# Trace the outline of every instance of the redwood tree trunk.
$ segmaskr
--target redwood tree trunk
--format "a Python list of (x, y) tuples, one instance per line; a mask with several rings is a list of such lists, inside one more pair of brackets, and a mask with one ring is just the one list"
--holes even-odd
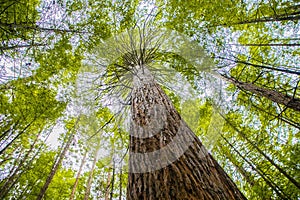
[(246, 199), (233, 182), (219, 165), (205, 148), (200, 141), (182, 119), (161, 87), (155, 82), (153, 77), (147, 68), (137, 66), (134, 78), (131, 103), (131, 119), (130, 142), (129, 153), (130, 151), (127, 193), (127, 200), (184, 200), (197, 200), (202, 199), (209, 200), (222, 199), (226, 200), (239, 199)]

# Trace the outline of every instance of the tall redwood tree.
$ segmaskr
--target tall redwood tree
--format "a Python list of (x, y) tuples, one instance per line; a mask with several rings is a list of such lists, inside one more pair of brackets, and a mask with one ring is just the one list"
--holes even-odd
[(134, 72), (133, 79), (133, 85), (131, 101), (131, 119), (130, 142), (129, 153), (130, 151), (128, 180), (127, 191), (127, 200), (138, 200), (145, 199), (149, 200), (160, 199), (164, 200), (218, 199), (246, 199), (236, 186), (183, 120), (172, 104), (172, 103), (165, 93), (156, 82), (150, 72), (145, 65), (139, 65), (132, 68)]

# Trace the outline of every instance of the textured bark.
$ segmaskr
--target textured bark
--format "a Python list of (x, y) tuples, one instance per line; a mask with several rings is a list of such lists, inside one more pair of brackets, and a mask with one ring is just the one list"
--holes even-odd
[[(144, 67), (136, 67), (137, 71), (134, 77), (134, 86), (132, 91), (131, 114), (131, 123), (129, 151), (130, 153), (127, 192), (127, 199), (130, 200), (185, 200), (194, 200), (202, 199), (206, 200), (219, 199), (227, 200), (236, 199), (246, 199), (229, 177), (205, 148), (200, 141), (181, 118), (169, 99), (161, 88), (156, 82), (148, 70)], [(154, 161), (142, 156), (138, 160), (136, 155), (150, 154), (161, 150), (161, 154), (157, 154)], [(155, 125), (155, 121), (160, 123)], [(156, 105), (159, 109), (155, 110)], [(160, 109), (165, 111), (158, 111)]]
[(236, 80), (236, 79), (223, 76), (222, 77), (222, 78), (238, 87), (239, 88), (243, 90), (248, 91), (257, 95), (262, 96), (272, 101), (285, 106), (288, 108), (290, 108), (296, 111), (300, 111), (300, 99), (296, 98), (286, 95), (283, 94), (273, 90), (257, 86), (251, 83), (247, 83)]

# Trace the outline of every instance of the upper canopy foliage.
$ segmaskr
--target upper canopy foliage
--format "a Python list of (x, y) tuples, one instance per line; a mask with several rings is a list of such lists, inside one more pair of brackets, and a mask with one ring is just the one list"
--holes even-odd
[[(81, 160), (86, 149), (90, 158), (83, 162), (84, 168), (79, 177), (75, 198), (82, 199), (87, 195), (92, 199), (121, 196), (125, 187), (126, 173), (120, 171), (122, 165), (126, 166), (126, 156), (130, 99), (133, 73), (135, 65), (147, 65), (157, 80), (182, 116), (234, 180), (244, 194), (250, 199), (300, 199), (300, 175), (299, 161), (300, 113), (282, 104), (230, 83), (228, 78), (272, 91), (276, 94), (282, 94), (294, 100), (300, 99), (299, 82), (299, 17), (300, 6), (298, 1), (239, 1), (231, 0), (179, 1), (175, 0), (137, 1), (82, 0), (77, 1), (43, 0), (1, 0), (0, 5), (0, 152), (1, 173), (0, 177), (1, 199), (35, 199), (70, 138), (70, 146), (46, 193), (47, 198), (69, 198)], [(88, 188), (89, 179), (94, 180)]]

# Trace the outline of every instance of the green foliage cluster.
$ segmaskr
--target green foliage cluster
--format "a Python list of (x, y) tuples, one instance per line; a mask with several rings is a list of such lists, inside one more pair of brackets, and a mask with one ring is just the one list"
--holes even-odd
[(30, 37), (30, 34), (33, 34), (34, 31), (24, 27), (29, 26), (35, 25), (35, 22), (39, 19), (39, 15), (36, 9), (40, 2), (39, 0), (13, 0), (11, 1), (5, 0), (1, 2), (0, 9), (0, 25), (1, 29), (0, 30), (1, 40), (8, 41), (6, 40), (17, 39), (22, 38), (22, 39)]
[[(123, 32), (145, 19), (144, 12), (139, 10), (147, 1), (96, 1), (92, 0), (80, 1), (7, 0), (0, 3), (0, 136), (0, 199), (37, 199), (43, 193), (42, 188), (49, 183), (41, 198), (48, 199), (70, 199), (72, 192), (75, 199), (87, 199), (114, 198), (125, 196), (127, 176), (126, 167), (127, 161), (129, 108), (131, 87), (130, 71), (122, 67), (125, 62), (124, 55), (104, 66), (96, 52), (105, 40)], [(220, 106), (214, 98), (205, 96), (203, 91), (207, 86), (201, 83), (201, 79), (205, 79), (203, 72), (181, 55), (171, 52), (157, 51), (153, 57), (151, 70), (174, 105), (185, 121), (209, 149), (244, 194), (250, 199), (300, 199), (300, 170), (299, 166), (300, 113), (285, 105), (236, 86), (231, 81), (217, 89), (222, 90), (222, 101)], [(241, 1), (231, 0), (179, 1), (175, 0), (157, 1), (148, 4), (152, 10), (153, 24), (175, 30), (193, 39), (195, 43), (201, 45), (213, 59), (211, 64), (214, 68), (207, 71), (218, 75), (226, 81), (226, 77), (273, 91), (277, 94), (282, 94), (293, 99), (300, 99), (299, 84), (299, 22), (299, 1)], [(180, 91), (173, 91), (165, 82), (173, 83), (179, 75), (196, 95), (189, 99), (180, 95)], [(86, 84), (78, 85), (78, 78), (86, 72), (82, 69), (92, 67), (97, 70), (88, 71)], [(83, 98), (89, 102), (80, 104)], [(85, 90), (78, 96), (78, 90)], [(119, 104), (113, 104), (116, 98)]]

